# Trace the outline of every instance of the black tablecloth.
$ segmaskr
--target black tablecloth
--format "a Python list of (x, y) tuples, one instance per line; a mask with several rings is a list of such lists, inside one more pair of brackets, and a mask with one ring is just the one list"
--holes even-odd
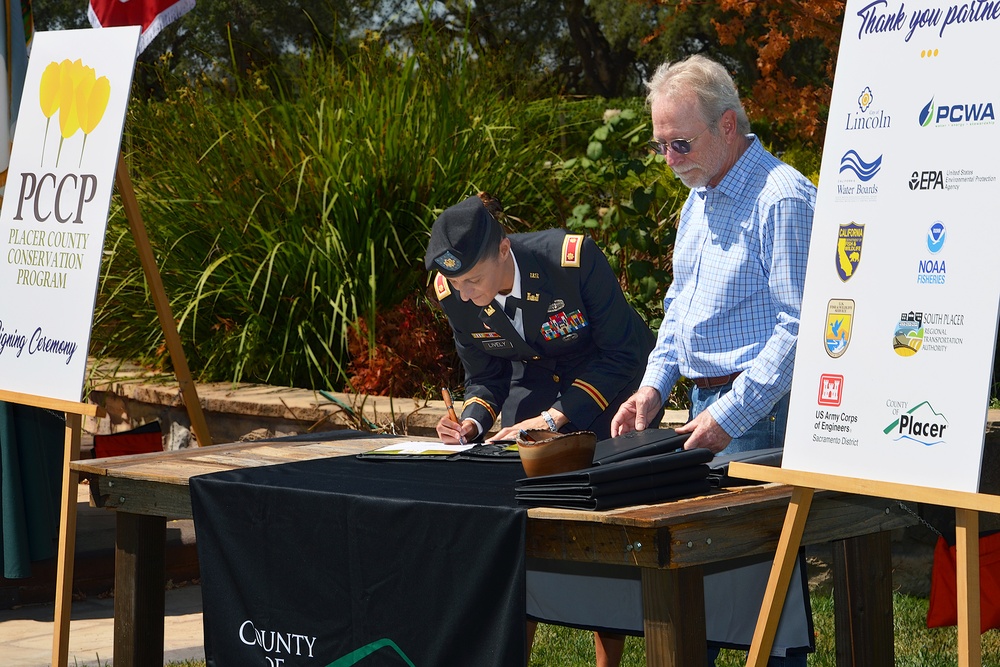
[(191, 478), (191, 491), (202, 580), (206, 655), (209, 667), (280, 664), (284, 666), (345, 667), (469, 665), (523, 665), (525, 650), (524, 544), (526, 513), (514, 503), (514, 481), (523, 475), (520, 466), (477, 462), (369, 461), (343, 457), (218, 473)]

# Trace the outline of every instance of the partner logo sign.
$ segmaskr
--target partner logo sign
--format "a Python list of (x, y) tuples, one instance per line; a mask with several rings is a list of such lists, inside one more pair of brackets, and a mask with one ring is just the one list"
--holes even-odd
[(995, 114), (992, 102), (977, 101), (973, 102), (953, 104), (935, 104), (934, 97), (921, 109), (918, 115), (918, 122), (921, 127), (959, 127), (981, 125), (993, 125), (996, 121)]
[(835, 264), (838, 275), (843, 282), (847, 282), (855, 273), (860, 263), (864, 236), (864, 226), (853, 222), (839, 226)]
[[(917, 284), (945, 285), (947, 273), (945, 258), (936, 258), (919, 259), (918, 263)], [(942, 251), (946, 237), (946, 227), (941, 221), (935, 221), (927, 231), (926, 244), (928, 250), (932, 255), (936, 255)]]
[(885, 129), (891, 127), (891, 117), (881, 109), (874, 106), (875, 97), (870, 87), (866, 86), (860, 93), (858, 97), (856, 110), (848, 113), (845, 126), (845, 131)]
[(826, 353), (833, 358), (838, 358), (845, 353), (850, 342), (855, 308), (855, 302), (850, 299), (832, 299), (828, 302), (827, 313), (827, 320), (825, 338)]
[(924, 333), (922, 312), (909, 311), (901, 314), (899, 322), (895, 326), (893, 337), (893, 349), (898, 356), (911, 357), (919, 352), (923, 344)]
[(823, 374), (820, 378), (818, 405), (831, 406), (835, 407), (841, 405), (844, 379), (843, 375)]
[(949, 426), (949, 422), (945, 416), (935, 410), (928, 401), (923, 401), (911, 409), (905, 412), (883, 429), (883, 433), (889, 436), (896, 442), (907, 440), (926, 446), (932, 446), (946, 443), (945, 436)]
[(850, 149), (841, 157), (837, 186), (836, 201), (875, 201), (878, 191), (878, 185), (871, 182), (881, 169), (882, 155), (878, 156), (871, 161), (866, 161), (856, 150)]

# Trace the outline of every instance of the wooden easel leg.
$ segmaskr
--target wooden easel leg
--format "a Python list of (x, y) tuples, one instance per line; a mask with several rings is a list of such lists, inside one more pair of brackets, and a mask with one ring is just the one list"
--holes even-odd
[(56, 591), (52, 661), (53, 667), (67, 667), (68, 661), (69, 639), (76, 532), (78, 473), (70, 470), (69, 462), (79, 460), (81, 443), (82, 415), (66, 413), (66, 419), (60, 530), (57, 566)]
[(661, 667), (679, 667), (702, 666), (706, 664), (706, 640), (703, 575), (700, 566), (677, 569), (642, 568), (642, 590), (646, 655), (646, 664)]
[(979, 523), (977, 511), (958, 508), (956, 512), (956, 545), (958, 608), (958, 667), (981, 667), (982, 662), (981, 647), (981, 624), (979, 558)]
[(135, 195), (124, 156), (120, 152), (116, 174), (116, 183), (144, 273), (147, 280), (161, 327), (193, 430), (201, 447), (212, 444), (206, 421), (189, 368), (168, 300)]
[(765, 667), (773, 644), (789, 584), (815, 489), (794, 486), (786, 518), (779, 540), (774, 562), (768, 582), (747, 662), (748, 667)]

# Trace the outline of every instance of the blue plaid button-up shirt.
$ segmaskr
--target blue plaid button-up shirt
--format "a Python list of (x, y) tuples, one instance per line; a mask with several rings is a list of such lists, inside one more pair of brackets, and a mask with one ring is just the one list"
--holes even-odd
[(655, 387), (665, 400), (679, 377), (721, 377), (743, 370), (730, 391), (709, 407), (711, 415), (731, 437), (739, 437), (766, 415), (776, 401), (789, 391), (790, 386), (815, 200), (816, 188), (801, 174), (766, 151), (752, 134), (752, 143), (715, 188), (693, 188), (683, 208), (673, 256), (673, 280), (664, 299), (664, 318), (641, 385)]

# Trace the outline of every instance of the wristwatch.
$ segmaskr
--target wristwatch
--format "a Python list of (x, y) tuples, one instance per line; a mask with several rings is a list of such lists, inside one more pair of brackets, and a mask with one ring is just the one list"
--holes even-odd
[(550, 431), (557, 432), (558, 428), (551, 414), (547, 411), (542, 411), (540, 416), (544, 419)]

